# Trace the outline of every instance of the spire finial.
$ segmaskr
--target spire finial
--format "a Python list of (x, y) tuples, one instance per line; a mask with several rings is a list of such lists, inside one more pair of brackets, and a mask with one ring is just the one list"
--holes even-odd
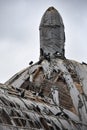
[(64, 26), (62, 18), (58, 11), (53, 7), (49, 7), (44, 14), (41, 20), (40, 27), (39, 26), (40, 34), (40, 47), (41, 51), (40, 56), (43, 56), (44, 54), (46, 55), (50, 54), (50, 56), (53, 56), (58, 55), (63, 58), (64, 56), (64, 52), (65, 52), (64, 48), (65, 38)]

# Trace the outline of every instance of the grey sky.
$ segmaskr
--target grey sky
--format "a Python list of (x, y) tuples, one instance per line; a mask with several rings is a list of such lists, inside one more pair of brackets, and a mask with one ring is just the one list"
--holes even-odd
[(54, 6), (60, 13), (63, 19), (65, 27), (66, 39), (65, 47), (66, 51), (65, 50), (66, 56), (67, 58), (82, 62), (82, 61), (87, 62), (87, 48), (87, 20), (87, 0), (36, 0), (0, 0), (0, 82), (4, 82), (9, 79), (12, 75), (24, 68), (28, 66), (29, 61), (33, 60), (35, 63), (39, 58), (39, 26), (41, 18), (46, 9), (50, 6)]

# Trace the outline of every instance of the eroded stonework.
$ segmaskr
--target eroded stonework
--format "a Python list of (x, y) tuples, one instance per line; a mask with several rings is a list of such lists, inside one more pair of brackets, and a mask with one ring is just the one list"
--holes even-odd
[[(49, 54), (51, 56), (57, 55), (58, 56), (64, 57), (64, 51), (65, 53), (64, 49), (65, 37), (64, 26), (62, 18), (59, 13), (54, 7), (51, 7), (47, 9), (42, 18), (41, 21), (39, 29), (40, 31), (40, 47), (43, 51), (43, 54), (44, 52), (47, 56)], [(43, 55), (42, 52), (41, 55)]]
[[(82, 64), (75, 61), (67, 60), (69, 59), (64, 58), (64, 52), (62, 48), (64, 49), (64, 41), (63, 37), (64, 29), (63, 31), (62, 29), (63, 33), (56, 34), (60, 37), (57, 40), (57, 42), (60, 38), (62, 42), (57, 43), (57, 47), (56, 45), (56, 39), (55, 37), (51, 45), (50, 46), (46, 39), (41, 41), (41, 49), (40, 60), (36, 63), (19, 72), (16, 74), (4, 84), (0, 84), (0, 130), (87, 130), (87, 65), (86, 63), (82, 63)], [(58, 24), (58, 26), (63, 27), (63, 23), (61, 17), (56, 10), (52, 7), (49, 7), (45, 15), (45, 19), (47, 17), (49, 25), (48, 29), (48, 33), (47, 31), (46, 36), (51, 42), (53, 38), (50, 37), (57, 33), (54, 27), (54, 22)], [(43, 23), (45, 23), (45, 21), (44, 16), (43, 16), (41, 24), (42, 30), (40, 31), (44, 31)], [(51, 32), (55, 33), (49, 37), (49, 29), (52, 29)], [(41, 39), (46, 37), (45, 36), (41, 34)], [(58, 16), (56, 19), (55, 14), (56, 12)], [(58, 50), (58, 53), (55, 52)], [(50, 19), (52, 16), (52, 20)], [(56, 46), (57, 48), (55, 49)], [(60, 53), (61, 55), (58, 54)]]

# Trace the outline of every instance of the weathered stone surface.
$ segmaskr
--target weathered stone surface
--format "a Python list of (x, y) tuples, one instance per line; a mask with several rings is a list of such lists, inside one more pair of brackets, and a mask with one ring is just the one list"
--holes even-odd
[[(54, 130), (58, 130), (58, 126), (60, 130), (64, 130), (64, 128), (70, 130), (77, 130), (81, 129), (82, 130), (86, 130), (87, 128), (87, 124), (86, 126), (87, 120), (87, 92), (86, 90), (87, 86), (86, 81), (87, 83), (87, 65), (84, 65), (77, 62), (66, 59), (52, 58), (49, 63), (49, 61), (47, 60), (43, 60), (38, 66), (38, 63), (35, 64), (18, 73), (5, 83), (4, 86), (8, 86), (6, 91), (7, 95), (3, 97), (4, 94), (0, 96), (0, 100), (2, 104), (3, 101), (5, 107), (9, 105), (10, 104), (12, 105), (8, 107), (14, 111), (13, 109), (17, 110), (16, 104), (17, 105), (18, 103), (19, 108), (17, 109), (23, 109), (22, 112), (26, 111), (28, 108), (27, 112), (30, 117), (31, 124), (28, 124), (30, 128), (30, 125), (33, 129), (31, 116), (34, 112), (36, 117), (34, 121), (40, 120), (39, 121), (38, 123), (40, 123), (43, 130), (45, 129), (47, 130), (52, 128)], [(18, 124), (19, 120), (21, 120), (22, 116), (17, 115), (17, 117), (15, 123), (17, 125), (22, 126), (24, 124)], [(24, 90), (25, 88), (25, 96), (21, 98), (20, 91)], [(54, 119), (57, 122), (56, 127), (53, 123)], [(4, 90), (5, 89), (2, 85), (2, 89), (1, 87), (0, 90)], [(40, 109), (36, 110), (37, 108), (34, 107), (38, 106), (39, 108)], [(12, 102), (8, 102), (10, 98), (11, 101), (12, 99)], [(11, 104), (15, 100), (14, 105)], [(49, 125), (48, 126), (47, 120), (49, 121)], [(58, 116), (55, 115), (58, 114)]]
[[(41, 21), (39, 31), (40, 29), (40, 47), (46, 55), (50, 53), (51, 56), (55, 55), (56, 56), (64, 57), (64, 45), (65, 39), (64, 26), (63, 21), (59, 13), (54, 7), (49, 7), (51, 8), (48, 8), (46, 12), (44, 14)], [(41, 57), (43, 55), (45, 55), (41, 53)]]
[[(16, 74), (4, 84), (0, 84), (0, 130), (87, 130), (87, 64), (83, 63), (82, 64), (74, 61), (69, 60), (65, 58), (64, 59), (64, 28), (62, 19), (58, 12), (52, 7), (47, 10), (42, 19), (41, 26), (40, 24), (40, 29), (41, 33), (44, 32), (44, 36), (42, 33), (41, 36), (41, 55), (40, 59), (37, 63), (30, 66)], [(57, 45), (56, 43), (60, 39), (61, 42), (62, 40), (62, 44), (60, 44), (60, 41)], [(60, 52), (60, 56), (56, 53), (55, 52), (57, 49), (59, 54)], [(57, 35), (57, 41), (56, 39), (55, 35)], [(61, 29), (63, 32), (60, 32)], [(49, 55), (47, 54), (50, 53)]]

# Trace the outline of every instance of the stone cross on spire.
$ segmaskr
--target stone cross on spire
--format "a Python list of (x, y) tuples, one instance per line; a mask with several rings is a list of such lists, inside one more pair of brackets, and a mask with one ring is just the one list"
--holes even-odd
[(44, 54), (46, 55), (50, 54), (49, 55), (53, 57), (58, 56), (63, 58), (64, 56), (64, 52), (65, 52), (64, 48), (65, 38), (64, 26), (62, 18), (58, 11), (53, 7), (49, 7), (44, 14), (41, 20), (40, 27), (39, 26), (40, 34), (40, 57), (44, 55)]

